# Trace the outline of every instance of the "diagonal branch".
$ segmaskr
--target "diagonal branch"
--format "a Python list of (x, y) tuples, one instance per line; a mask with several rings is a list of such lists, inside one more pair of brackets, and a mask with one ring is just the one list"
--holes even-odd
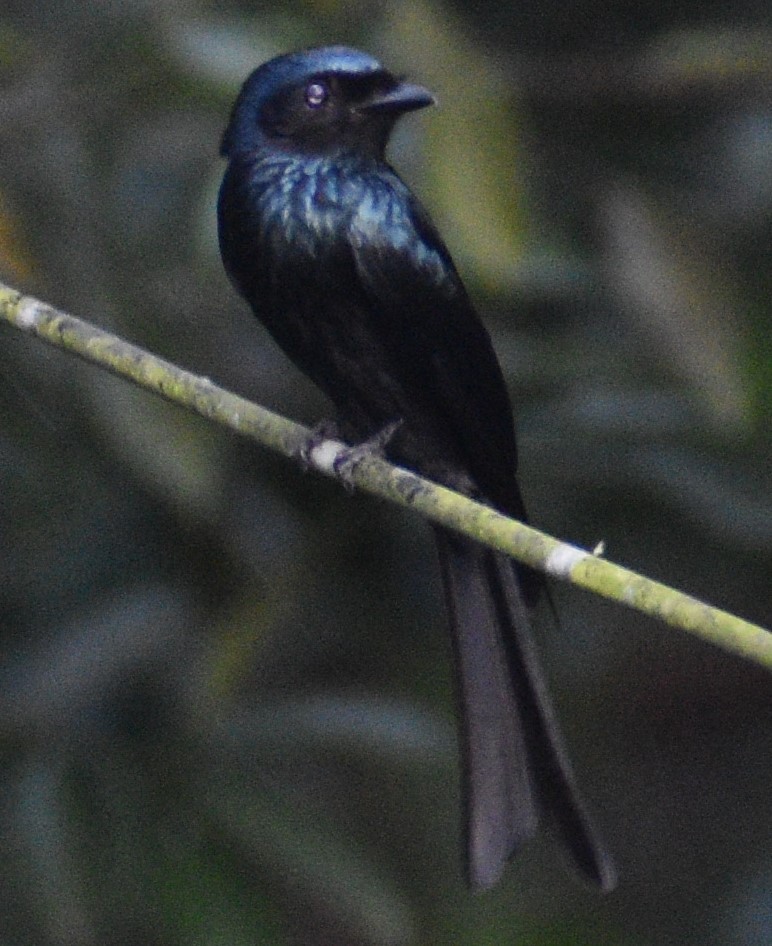
[[(356, 486), (372, 494), (413, 509), (433, 521), (466, 534), (552, 576), (662, 620), (772, 670), (772, 634), (762, 628), (546, 534), (385, 461), (369, 456), (346, 474)], [(0, 284), (0, 319), (55, 346), (71, 352), (207, 418), (293, 458), (308, 441), (311, 431), (221, 388), (204, 378), (183, 370), (111, 334)], [(336, 476), (335, 467), (346, 445), (328, 439), (312, 450), (308, 459), (311, 466), (328, 476)]]

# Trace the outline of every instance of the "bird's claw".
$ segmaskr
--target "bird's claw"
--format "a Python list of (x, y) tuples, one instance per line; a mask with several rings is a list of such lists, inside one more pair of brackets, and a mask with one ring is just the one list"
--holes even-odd
[(355, 486), (353, 474), (357, 467), (366, 459), (375, 458), (382, 459), (386, 447), (396, 432), (402, 425), (403, 421), (401, 419), (388, 424), (371, 437), (361, 443), (339, 452), (333, 463), (333, 470), (348, 491), (353, 493)]
[(326, 440), (340, 440), (340, 435), (337, 424), (331, 420), (324, 420), (315, 425), (309, 436), (302, 441), (294, 452), (304, 471), (308, 471), (313, 466), (312, 459), (313, 454)]

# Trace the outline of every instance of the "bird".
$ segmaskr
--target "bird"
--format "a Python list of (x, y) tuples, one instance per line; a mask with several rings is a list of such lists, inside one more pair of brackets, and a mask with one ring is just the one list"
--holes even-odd
[[(392, 73), (371, 55), (345, 46), (322, 46), (282, 54), (262, 64), (247, 77), (235, 101), (222, 139), (221, 154), (227, 161), (217, 206), (219, 245), (226, 275), (285, 354), (332, 401), (337, 429), (350, 444), (367, 443), (389, 429), (383, 451), (387, 459), (522, 521), (527, 516), (518, 483), (515, 428), (508, 390), (489, 335), (471, 301), (447, 247), (426, 210), (388, 162), (385, 149), (398, 118), (436, 102), (429, 90)], [(615, 886), (615, 870), (583, 803), (557, 721), (531, 630), (531, 614), (543, 582), (539, 574), (464, 536), (434, 527), (451, 635), (461, 763), (465, 879), (474, 891), (497, 885), (509, 861), (547, 815), (581, 874), (605, 891)]]

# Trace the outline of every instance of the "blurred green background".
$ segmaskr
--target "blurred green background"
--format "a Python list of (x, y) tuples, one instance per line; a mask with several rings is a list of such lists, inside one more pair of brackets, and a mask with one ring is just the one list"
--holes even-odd
[[(555, 589), (563, 628), (542, 623), (543, 655), (582, 782), (620, 870), (620, 889), (604, 899), (572, 878), (547, 830), (521, 852), (498, 890), (473, 898), (461, 885), (456, 754), (446, 635), (432, 546), (421, 520), (339, 488), (7, 327), (0, 327), (0, 942), (5, 946), (469, 945), (753, 946), (772, 939), (772, 686), (763, 672), (702, 643), (572, 589)], [(390, 155), (430, 207), (493, 334), (517, 407), (523, 488), (536, 524), (588, 548), (605, 539), (608, 557), (761, 623), (770, 621), (770, 422), (772, 279), (772, 30), (768, 3), (559, 2), (207, 2), (203, 0), (4, 0), (0, 23), (0, 278), (307, 424), (327, 415), (324, 400), (286, 362), (224, 280), (216, 248), (213, 207), (220, 175), (219, 138), (238, 87), (250, 69), (276, 53), (308, 44), (343, 42), (362, 47), (436, 91), (440, 107), (403, 121)]]

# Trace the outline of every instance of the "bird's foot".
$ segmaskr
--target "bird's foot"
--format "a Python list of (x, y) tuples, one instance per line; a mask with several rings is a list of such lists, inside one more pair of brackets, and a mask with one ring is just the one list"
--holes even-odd
[(379, 459), (383, 459), (385, 449), (398, 429), (402, 426), (403, 421), (401, 419), (388, 424), (374, 435), (361, 443), (339, 452), (333, 463), (334, 471), (349, 492), (353, 492), (355, 485), (352, 474), (363, 461), (374, 457)]
[(325, 441), (331, 440), (340, 441), (340, 433), (336, 421), (327, 419), (322, 421), (315, 425), (309, 436), (301, 442), (295, 452), (295, 456), (299, 461), (304, 471), (308, 470), (313, 466), (312, 455)]

